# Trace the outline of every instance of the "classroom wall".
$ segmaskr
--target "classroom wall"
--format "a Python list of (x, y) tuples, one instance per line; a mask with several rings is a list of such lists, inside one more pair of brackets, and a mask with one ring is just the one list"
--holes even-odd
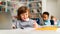
[(42, 0), (42, 13), (46, 11), (47, 11), (46, 6), (46, 4), (47, 0)]
[(10, 29), (12, 24), (12, 18), (10, 14), (11, 13), (6, 13), (0, 12), (0, 29)]
[(46, 4), (46, 8), (47, 10), (50, 14), (50, 17), (52, 15), (56, 17), (58, 17), (58, 16), (57, 12), (58, 14), (57, 9), (57, 0), (47, 0)]
[(58, 15), (59, 20), (60, 18), (60, 0), (57, 0), (57, 6), (58, 10), (57, 8)]
[(60, 0), (42, 0), (42, 5), (43, 3), (42, 8), (42, 13), (46, 11), (50, 13), (50, 17), (52, 15), (58, 18), (59, 19), (60, 19), (60, 15), (59, 17), (60, 11)]

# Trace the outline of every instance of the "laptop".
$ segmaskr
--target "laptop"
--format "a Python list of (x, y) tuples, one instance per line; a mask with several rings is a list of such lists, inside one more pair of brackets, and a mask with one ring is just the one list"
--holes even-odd
[(0, 30), (3, 29), (12, 29), (11, 24), (12, 26), (12, 18), (10, 12), (0, 12)]

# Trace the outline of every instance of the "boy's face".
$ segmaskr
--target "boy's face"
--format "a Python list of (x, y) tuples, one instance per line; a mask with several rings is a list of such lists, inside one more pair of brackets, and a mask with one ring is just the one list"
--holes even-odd
[(43, 14), (43, 20), (48, 20), (49, 16), (45, 14)]
[(26, 20), (28, 17), (28, 12), (27, 12), (25, 13), (24, 13), (20, 15), (22, 20), (25, 21), (26, 21)]
[(57, 21), (57, 18), (55, 17), (52, 18), (54, 19), (52, 20)]

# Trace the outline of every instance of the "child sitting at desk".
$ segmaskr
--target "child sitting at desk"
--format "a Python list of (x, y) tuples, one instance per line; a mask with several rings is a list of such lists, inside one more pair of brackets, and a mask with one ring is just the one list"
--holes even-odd
[(51, 24), (49, 18), (49, 13), (48, 12), (44, 12), (43, 15), (44, 24), (47, 26), (50, 26)]
[(18, 19), (14, 25), (13, 27), (16, 28), (22, 28), (20, 29), (29, 28), (37, 28), (38, 26), (36, 22), (34, 20), (30, 19), (29, 18), (30, 11), (29, 10), (26, 6), (21, 6), (18, 10), (17, 14), (18, 18)]
[(56, 17), (52, 16), (51, 15), (51, 20), (55, 21), (54, 22), (53, 24), (57, 26), (60, 26), (60, 19), (59, 21)]

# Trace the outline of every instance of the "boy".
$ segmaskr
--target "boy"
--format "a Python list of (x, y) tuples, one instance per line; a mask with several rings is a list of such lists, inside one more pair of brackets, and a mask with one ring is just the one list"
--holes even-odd
[(44, 24), (47, 26), (51, 25), (49, 18), (49, 13), (48, 12), (44, 12), (43, 15)]

